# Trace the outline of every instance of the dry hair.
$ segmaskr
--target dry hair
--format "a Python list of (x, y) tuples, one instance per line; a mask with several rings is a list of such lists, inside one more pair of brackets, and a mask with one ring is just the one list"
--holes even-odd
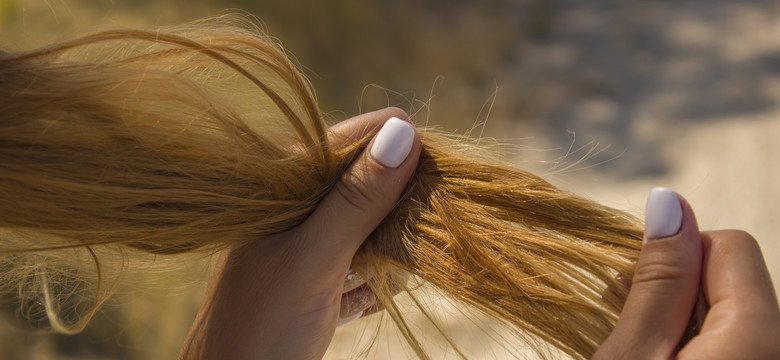
[[(329, 146), (326, 125), (309, 84), (279, 45), (242, 19), (227, 17), (173, 27), (101, 31), (28, 52), (0, 53), (0, 263), (5, 291), (15, 293), (22, 308), (41, 304), (47, 321), (60, 333), (81, 330), (119, 278), (111, 275), (110, 268), (153, 266), (189, 254), (208, 256), (226, 248), (262, 239), (300, 224), (334, 185), (348, 165), (374, 134), (340, 150)], [(641, 224), (629, 215), (560, 190), (531, 173), (475, 157), (482, 150), (434, 131), (422, 129), (423, 153), (407, 190), (386, 220), (369, 237), (359, 252), (371, 260), (377, 273), (398, 266), (453, 299), (497, 319), (519, 334), (529, 334), (576, 358), (589, 358), (614, 327), (626, 293), (615, 276), (631, 277), (641, 244)], [(394, 302), (385, 281), (373, 281), (371, 285), (418, 356), (428, 357)]]

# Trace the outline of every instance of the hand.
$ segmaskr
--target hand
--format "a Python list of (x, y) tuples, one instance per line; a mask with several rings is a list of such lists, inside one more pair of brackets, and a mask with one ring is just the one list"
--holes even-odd
[(416, 166), (421, 150), (419, 136), (409, 123), (392, 117), (404, 119), (408, 116), (401, 110), (391, 108), (358, 116), (333, 127), (329, 134), (330, 143), (337, 148), (353, 143), (375, 129), (386, 124), (364, 152), (354, 161), (336, 186), (304, 222), (289, 231), (271, 236), (244, 247), (231, 250), (226, 257), (225, 264), (194, 325), (180, 358), (237, 359), (320, 359), (328, 348), (339, 320), (358, 317), (371, 305), (359, 291), (371, 291), (364, 288), (355, 288), (361, 281), (345, 280), (356, 252), (362, 243), (392, 209), (400, 197)]
[[(780, 359), (780, 311), (771, 280), (757, 242), (746, 232), (731, 230), (699, 232), (694, 214), (688, 203), (670, 190), (658, 188), (653, 190), (648, 200), (645, 240), (627, 300), (615, 329), (592, 358), (599, 359)], [(691, 315), (701, 287), (710, 307), (705, 317), (700, 333), (676, 352), (679, 343)]]

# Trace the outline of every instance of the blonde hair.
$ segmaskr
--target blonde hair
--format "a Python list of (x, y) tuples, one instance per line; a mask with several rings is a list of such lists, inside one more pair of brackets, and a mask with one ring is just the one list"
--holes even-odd
[[(276, 43), (240, 19), (227, 18), (174, 27), (101, 31), (32, 51), (0, 54), (0, 250), (4, 283), (13, 284), (26, 301), (44, 300), (48, 319), (58, 332), (73, 332), (83, 328), (117, 278), (107, 275), (106, 264), (146, 264), (184, 254), (207, 255), (295, 227), (310, 214), (354, 157), (365, 147), (374, 133), (342, 149), (329, 146), (326, 126), (308, 82)], [(431, 130), (422, 129), (423, 153), (407, 190), (387, 219), (371, 234), (360, 251), (379, 273), (401, 268), (455, 300), (497, 318), (519, 333), (534, 336), (576, 358), (589, 358), (614, 327), (626, 292), (616, 276), (631, 277), (641, 244), (641, 223), (631, 216), (558, 189), (533, 174), (479, 157), (476, 146)], [(394, 302), (382, 273), (370, 284), (418, 355), (427, 357)], [(77, 320), (63, 320), (61, 308), (75, 291), (87, 287), (99, 293)]]

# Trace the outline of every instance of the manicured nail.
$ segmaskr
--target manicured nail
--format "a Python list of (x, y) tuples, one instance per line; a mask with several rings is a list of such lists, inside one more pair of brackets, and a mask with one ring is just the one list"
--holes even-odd
[(350, 268), (345, 278), (343, 293), (345, 293), (350, 291), (366, 283), (364, 279), (357, 272)]
[(360, 312), (356, 314), (346, 318), (340, 318), (337, 323), (337, 327), (340, 327), (345, 325), (359, 318), (363, 315), (364, 311), (360, 311)]
[(650, 240), (668, 237), (677, 233), (681, 227), (682, 219), (682, 210), (679, 198), (673, 190), (663, 187), (655, 187), (650, 193), (647, 200), (645, 224), (645, 239)]
[(386, 166), (392, 168), (398, 167), (406, 158), (410, 152), (414, 141), (414, 130), (411, 124), (398, 118), (392, 117), (385, 124), (376, 136), (370, 152), (374, 159)]

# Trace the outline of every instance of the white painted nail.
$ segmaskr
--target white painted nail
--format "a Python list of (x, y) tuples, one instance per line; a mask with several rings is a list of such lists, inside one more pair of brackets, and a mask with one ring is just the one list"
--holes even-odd
[(340, 327), (345, 325), (359, 318), (363, 315), (364, 311), (360, 311), (360, 312), (356, 314), (346, 318), (340, 318), (337, 323), (337, 327)]
[(655, 187), (650, 193), (647, 200), (645, 224), (645, 239), (650, 240), (657, 239), (671, 236), (677, 233), (681, 227), (682, 219), (682, 210), (679, 198), (673, 190), (663, 187)]
[(406, 158), (410, 152), (414, 141), (414, 130), (411, 124), (398, 118), (392, 117), (385, 124), (376, 136), (370, 152), (374, 159), (386, 166), (392, 168), (398, 167)]

